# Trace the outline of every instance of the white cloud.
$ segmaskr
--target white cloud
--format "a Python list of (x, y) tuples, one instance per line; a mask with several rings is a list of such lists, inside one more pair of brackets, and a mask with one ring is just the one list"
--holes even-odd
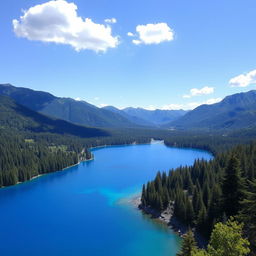
[(252, 84), (256, 84), (256, 69), (244, 74), (242, 74), (235, 77), (229, 80), (229, 85), (232, 87), (246, 87)]
[[(174, 38), (174, 33), (172, 29), (165, 23), (156, 23), (158, 24), (154, 24), (138, 25), (136, 28), (138, 40), (133, 40), (132, 42), (137, 45), (140, 44), (158, 44), (167, 41), (172, 41)], [(130, 32), (128, 34), (132, 35), (134, 34)]]
[(201, 89), (193, 88), (190, 90), (190, 94), (184, 95), (183, 94), (183, 98), (190, 98), (195, 96), (206, 95), (214, 93), (214, 87), (210, 87), (206, 86), (202, 88)]
[(111, 19), (107, 19), (103, 20), (107, 23), (114, 24), (117, 22), (116, 18), (109, 18)]
[(75, 98), (76, 101), (81, 101), (83, 100), (79, 97)]
[(136, 45), (138, 45), (142, 43), (140, 40), (132, 40), (132, 42)]
[(130, 37), (134, 37), (135, 36), (132, 32), (128, 32), (127, 35)]
[(73, 3), (69, 3), (64, 0), (56, 0), (37, 5), (25, 11), (23, 16), (21, 16), (19, 20), (15, 19), (13, 21), (13, 26), (15, 34), (19, 37), (23, 37), (32, 40), (47, 42), (53, 42), (59, 44), (64, 44), (71, 45), (76, 51), (85, 50), (92, 50), (98, 52), (104, 52), (109, 48), (115, 48), (119, 43), (119, 38), (116, 36), (112, 36), (112, 31), (110, 26), (101, 24), (94, 23), (91, 19), (88, 18), (84, 19), (77, 14), (77, 6)]

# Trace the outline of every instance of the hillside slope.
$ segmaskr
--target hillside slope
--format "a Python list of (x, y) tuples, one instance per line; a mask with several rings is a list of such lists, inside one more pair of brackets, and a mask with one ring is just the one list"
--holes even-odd
[(19, 87), (15, 87), (9, 84), (0, 84), (0, 95), (8, 96), (15, 100), (16, 102), (33, 110), (50, 116), (68, 121), (74, 123), (94, 127), (107, 127), (111, 128), (118, 127), (136, 127), (138, 126), (117, 113), (103, 109), (99, 108), (84, 101), (77, 101), (70, 98), (66, 98), (56, 97), (49, 93), (40, 91), (36, 91), (26, 88)]
[(244, 93), (240, 93), (225, 97), (221, 102), (215, 104), (209, 105), (202, 105), (191, 111), (182, 117), (175, 121), (169, 123), (164, 126), (168, 128), (172, 127), (178, 129), (189, 129), (210, 130), (235, 129), (248, 128), (256, 126), (256, 91), (255, 90)]
[(64, 134), (73, 135), (81, 137), (91, 137), (108, 136), (107, 132), (103, 130), (95, 128), (90, 128), (78, 125), (73, 124), (63, 120), (56, 119), (50, 118), (41, 114), (31, 110), (23, 106), (18, 104), (10, 98), (5, 96), (0, 96), (0, 129), (9, 131), (12, 130), (19, 133), (23, 131), (27, 131), (39, 133), (49, 133)]

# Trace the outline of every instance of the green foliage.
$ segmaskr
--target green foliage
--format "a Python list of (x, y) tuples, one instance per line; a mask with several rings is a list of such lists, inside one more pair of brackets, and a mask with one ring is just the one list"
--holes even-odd
[(211, 256), (206, 252), (208, 251), (201, 249), (203, 250), (197, 250), (191, 254), (193, 255), (191, 256)]
[(241, 256), (246, 255), (250, 252), (249, 247), (249, 243), (247, 239), (243, 238), (242, 233), (243, 225), (233, 220), (229, 220), (226, 224), (221, 223), (217, 223), (214, 228), (212, 232), (210, 241), (208, 247), (208, 251), (209, 255), (214, 256)]
[(76, 164), (78, 161), (78, 155), (75, 151), (61, 150), (62, 149), (51, 150), (45, 143), (41, 143), (37, 142), (31, 143), (26, 142), (20, 135), (16, 135), (0, 134), (0, 187), (5, 186), (13, 185), (18, 182), (22, 182), (28, 180), (37, 175), (55, 171), (60, 170), (70, 165)]
[(177, 256), (192, 256), (193, 254), (197, 249), (197, 247), (193, 232), (190, 229), (183, 237), (182, 243), (181, 245), (181, 249)]

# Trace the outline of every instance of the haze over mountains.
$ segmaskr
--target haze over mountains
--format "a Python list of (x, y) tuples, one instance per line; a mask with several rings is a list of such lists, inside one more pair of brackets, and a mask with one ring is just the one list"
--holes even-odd
[[(2, 84), (0, 87), (0, 95), (7, 96), (0, 98), (0, 101), (10, 105), (11, 103), (5, 97), (9, 97), (13, 100), (12, 104), (18, 104), (19, 107), (12, 109), (20, 109), (23, 105), (28, 113), (28, 109), (38, 112), (51, 117), (64, 120), (72, 123), (90, 127), (109, 128), (154, 128), (182, 130), (202, 130), (206, 131), (227, 130), (233, 130), (245, 128), (256, 127), (256, 91), (251, 91), (244, 93), (240, 93), (228, 96), (218, 103), (210, 105), (202, 105), (191, 111), (177, 110), (147, 110), (140, 108), (126, 108), (122, 110), (116, 108), (112, 106), (108, 106), (103, 108), (99, 108), (84, 101), (77, 101), (73, 99), (57, 97), (47, 92), (35, 91), (27, 88), (15, 87), (9, 84)], [(63, 126), (73, 124), (63, 122)], [(54, 122), (52, 118), (46, 122)]]
[(181, 110), (162, 110), (158, 109), (154, 110), (148, 110), (141, 108), (134, 108), (130, 107), (120, 110), (112, 106), (108, 106), (103, 108), (113, 112), (118, 113), (133, 122), (144, 126), (160, 127), (165, 124), (172, 121), (176, 120), (187, 113), (189, 111)]

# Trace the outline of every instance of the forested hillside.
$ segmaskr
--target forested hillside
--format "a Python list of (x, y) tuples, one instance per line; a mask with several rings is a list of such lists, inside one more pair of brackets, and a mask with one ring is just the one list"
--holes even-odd
[(72, 135), (83, 137), (109, 136), (109, 134), (104, 130), (99, 129), (95, 128), (90, 128), (83, 126), (76, 125), (63, 120), (58, 119), (54, 119), (38, 113), (18, 104), (10, 98), (5, 96), (0, 96), (0, 129), (12, 129), (19, 133), (24, 131), (28, 131), (40, 133), (47, 132)]
[(145, 209), (149, 207), (157, 210), (161, 212), (169, 207), (173, 208), (173, 216), (171, 221), (175, 218), (187, 226), (194, 227), (196, 231), (202, 234), (208, 239), (215, 223), (225, 221), (231, 216), (236, 216), (239, 221), (244, 222), (244, 233), (249, 239), (253, 251), (256, 252), (256, 242), (255, 238), (256, 222), (256, 156), (256, 142), (249, 145), (238, 146), (233, 149), (218, 155), (211, 161), (197, 160), (193, 166), (187, 166), (172, 170), (167, 173), (158, 173), (155, 179), (143, 186), (141, 202), (141, 206)]
[(0, 84), (0, 95), (7, 96), (11, 98), (20, 104), (30, 109), (47, 115), (56, 118), (65, 120), (69, 122), (92, 127), (106, 127), (110, 128), (119, 127), (117, 128), (126, 127), (138, 127), (138, 126), (119, 114), (103, 109), (97, 107), (84, 101), (78, 101), (71, 98), (65, 98), (57, 97), (49, 93), (40, 91), (35, 91), (31, 89), (13, 86), (9, 84)]

